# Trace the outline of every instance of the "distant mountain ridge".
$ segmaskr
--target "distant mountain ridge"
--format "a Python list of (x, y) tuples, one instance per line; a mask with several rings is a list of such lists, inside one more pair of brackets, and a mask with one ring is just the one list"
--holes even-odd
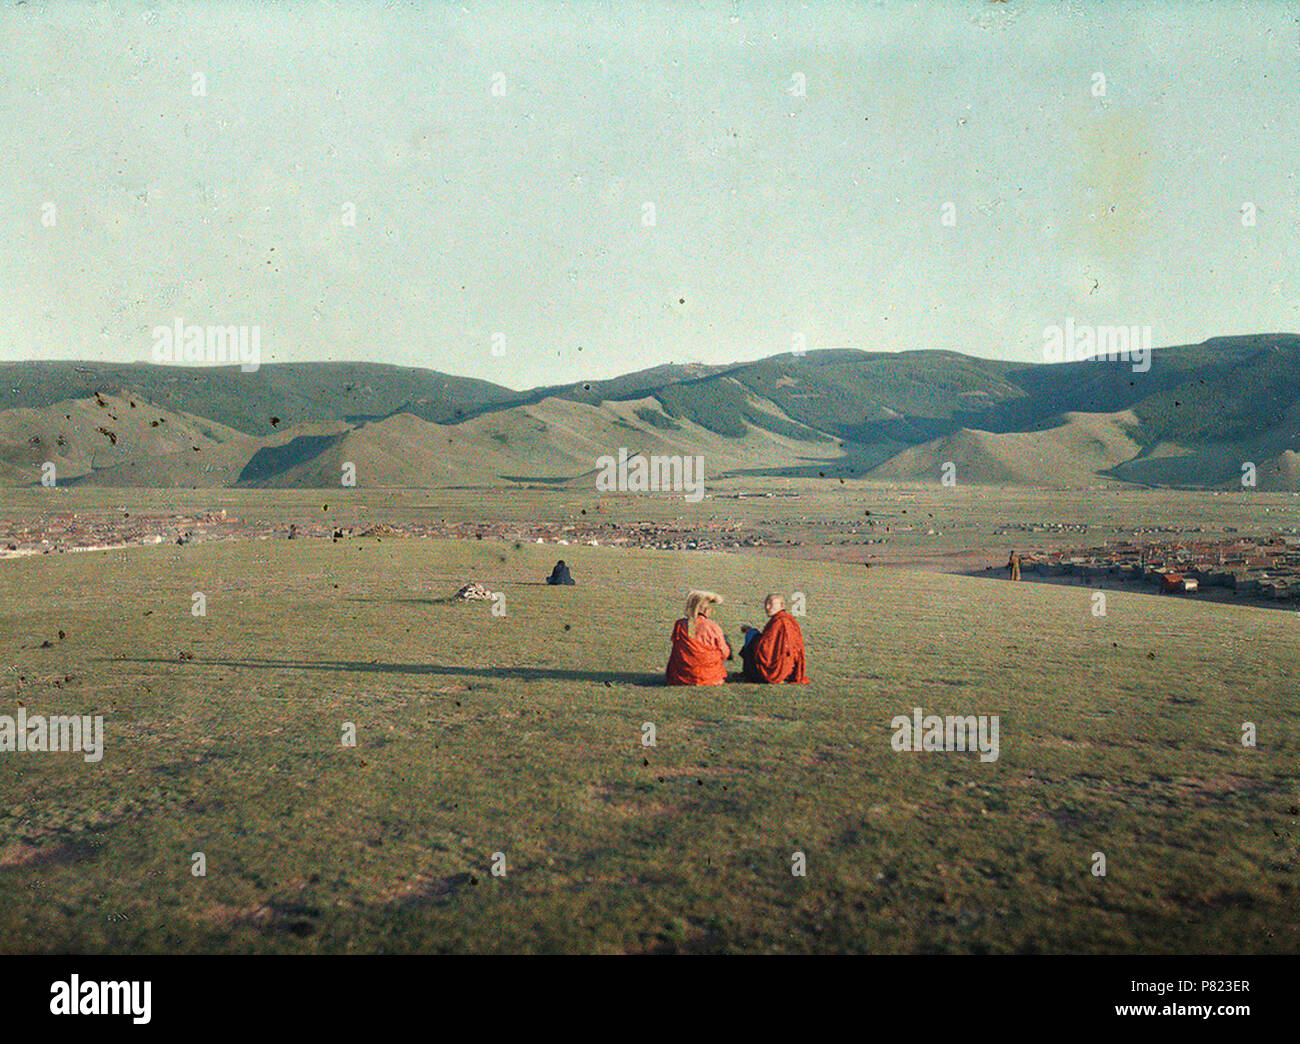
[(337, 470), (351, 460), (360, 485), (482, 485), (543, 480), (581, 482), (596, 458), (621, 446), (649, 453), (698, 453), (710, 460), (709, 476), (814, 475), (937, 483), (942, 464), (953, 463), (958, 481), (1078, 486), (1116, 483), (1241, 489), (1241, 474), (1253, 466), (1259, 488), (1296, 489), (1300, 441), (1300, 335), (1260, 334), (1154, 350), (1147, 373), (1119, 360), (1024, 365), (940, 350), (888, 353), (830, 349), (729, 365), (664, 365), (614, 378), (518, 391), (473, 378), (375, 363), (266, 364), (257, 370), (66, 362), (0, 363), (0, 484), (39, 483), (41, 463), (55, 461), (62, 481), (114, 485), (338, 485)]

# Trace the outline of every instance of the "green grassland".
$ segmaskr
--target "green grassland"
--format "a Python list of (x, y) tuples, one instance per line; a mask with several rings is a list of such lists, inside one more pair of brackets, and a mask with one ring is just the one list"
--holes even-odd
[[(1106, 618), (1093, 617), (1088, 590), (773, 558), (451, 541), (279, 540), (44, 556), (0, 563), (0, 713), (104, 713), (107, 753), (95, 766), (70, 753), (0, 755), (0, 951), (408, 952), (443, 951), (1295, 952), (1298, 789), (1295, 614), (1110, 591)], [(689, 586), (710, 586), (729, 597), (716, 615), (729, 635), (758, 618), (767, 589), (806, 593), (810, 686), (663, 688), (668, 632)], [(892, 751), (890, 719), (912, 710), (1001, 715), (1001, 757)], [(505, 615), (448, 597), (470, 579), (504, 594)], [(581, 586), (553, 590), (540, 582), (560, 550)], [(1258, 748), (1241, 746), (1242, 721), (1258, 724)], [(207, 617), (191, 616), (192, 592), (207, 594)], [(807, 877), (791, 875), (792, 852), (807, 853)], [(641, 746), (642, 723), (657, 724), (657, 747)], [(190, 875), (192, 853), (206, 853), (207, 876)], [(357, 747), (341, 744), (343, 722), (357, 725)], [(1109, 861), (1104, 879), (1090, 873), (1096, 851)], [(506, 855), (506, 876), (490, 874), (494, 852)]]

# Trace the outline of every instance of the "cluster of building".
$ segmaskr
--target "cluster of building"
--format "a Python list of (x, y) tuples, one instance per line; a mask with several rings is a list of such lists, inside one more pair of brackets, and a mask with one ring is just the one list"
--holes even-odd
[(75, 512), (53, 513), (25, 519), (0, 519), (0, 558), (11, 558), (43, 553), (88, 551), (128, 546), (148, 546), (163, 543), (184, 544), (194, 541), (223, 540), (252, 536), (247, 525), (223, 512), (194, 514), (79, 513)]
[(1164, 593), (1184, 593), (1219, 588), (1241, 595), (1274, 600), (1300, 599), (1300, 537), (1279, 535), (1267, 538), (1236, 537), (1222, 540), (1166, 541), (1138, 544), (1127, 541), (1110, 542), (1101, 547), (1047, 552), (1028, 552), (1021, 555), (1021, 573), (1031, 570), (1046, 578), (1073, 576), (1086, 583), (1106, 579), (1154, 584)]
[[(581, 543), (586, 545), (666, 550), (717, 551), (767, 546), (768, 541), (736, 523), (713, 521), (687, 526), (673, 522), (636, 521), (627, 523), (563, 523), (532, 526), (518, 532), (520, 537), (538, 542)], [(513, 534), (504, 531), (501, 536), (509, 540)]]
[(200, 514), (56, 513), (23, 519), (0, 519), (0, 558), (152, 545), (200, 543), (215, 540), (329, 539), (335, 542), (351, 538), (408, 538), (493, 539), (507, 541), (682, 550), (724, 550), (765, 546), (769, 541), (736, 523), (715, 520), (690, 526), (674, 522), (641, 521), (622, 523), (596, 521), (519, 523), (506, 521), (478, 522), (400, 522), (342, 526), (319, 520), (275, 523), (268, 520), (245, 521), (228, 516), (224, 511)]
[[(767, 542), (734, 523), (711, 522), (688, 526), (672, 522), (634, 521), (625, 523), (607, 522), (540, 522), (528, 524), (506, 521), (441, 523), (387, 523), (369, 527), (334, 531), (335, 540), (342, 536), (415, 538), (485, 539), (545, 544), (602, 546), (673, 550), (719, 550), (763, 546)], [(308, 526), (296, 529), (295, 535), (310, 536), (327, 535)]]

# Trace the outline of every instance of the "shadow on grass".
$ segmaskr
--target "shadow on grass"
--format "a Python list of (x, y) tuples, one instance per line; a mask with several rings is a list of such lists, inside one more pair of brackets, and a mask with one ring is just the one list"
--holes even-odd
[(137, 657), (101, 658), (98, 662), (210, 666), (267, 670), (323, 671), (483, 678), (487, 680), (508, 678), (529, 681), (553, 680), (599, 682), (650, 687), (664, 687), (663, 673), (625, 672), (605, 672), (533, 667), (498, 667), (492, 668), (421, 663), (385, 663), (377, 661), (285, 661), (266, 659), (196, 659), (182, 661)]
[[(366, 603), (429, 605), (447, 605), (459, 603), (472, 604), (484, 601), (484, 599), (460, 599), (455, 594), (439, 597), (407, 598), (345, 597), (343, 601)], [(529, 586), (552, 587), (543, 581), (502, 581), (506, 585), (512, 587)], [(566, 586), (562, 585), (556, 589), (564, 590)]]
[(409, 598), (377, 599), (365, 597), (346, 598), (342, 601), (369, 603), (400, 604), (435, 605), (452, 604), (458, 600), (453, 596), (438, 598)]

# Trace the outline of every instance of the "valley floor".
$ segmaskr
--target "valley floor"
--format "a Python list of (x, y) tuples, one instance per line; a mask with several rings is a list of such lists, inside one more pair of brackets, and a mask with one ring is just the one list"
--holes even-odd
[[(106, 753), (93, 765), (76, 754), (0, 753), (0, 951), (444, 951), (1295, 952), (1299, 717), (1293, 682), (1300, 669), (1293, 614), (1112, 591), (1102, 618), (1084, 589), (754, 555), (371, 538), (343, 542), (267, 540), (37, 556), (0, 564), (0, 714), (103, 714)], [(758, 623), (767, 589), (805, 594), (810, 686), (671, 689), (660, 685), (672, 622), (693, 585), (727, 595), (715, 617), (733, 639), (742, 623)], [(893, 750), (893, 718), (928, 713), (1000, 716), (1000, 756)], [(504, 596), (496, 602), (457, 602), (449, 596), (471, 579)], [(562, 554), (580, 586), (548, 589), (540, 580)], [(1243, 722), (1256, 727), (1257, 747), (1242, 746)]]

